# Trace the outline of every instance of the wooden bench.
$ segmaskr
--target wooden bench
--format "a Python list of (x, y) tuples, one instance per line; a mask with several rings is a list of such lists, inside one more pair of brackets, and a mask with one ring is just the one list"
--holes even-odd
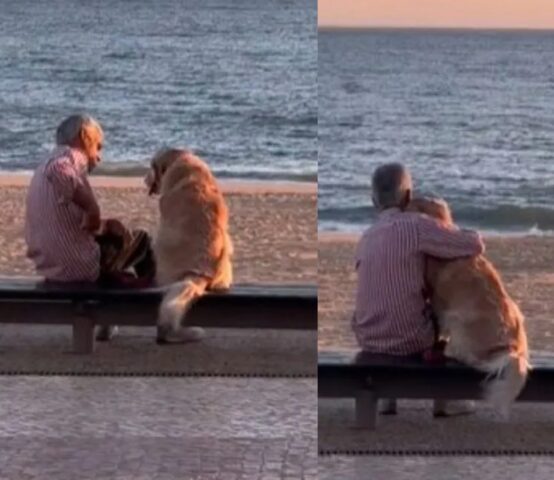
[[(102, 288), (89, 284), (57, 285), (45, 283), (38, 278), (0, 277), (0, 323), (53, 324), (68, 324), (73, 326), (73, 350), (79, 353), (91, 353), (94, 349), (94, 329), (96, 325), (144, 326), (155, 326), (158, 308), (164, 293), (165, 288), (129, 289)], [(286, 286), (256, 285), (235, 285), (229, 292), (207, 294), (196, 302), (187, 316), (188, 324), (204, 327), (272, 329), (317, 329), (317, 287), (309, 285)]]
[[(355, 398), (356, 425), (361, 428), (375, 429), (378, 413), (377, 405), (380, 398), (416, 399), (475, 400), (482, 398), (482, 383), (486, 375), (462, 364), (452, 361), (437, 365), (427, 364), (418, 359), (371, 354), (364, 352), (343, 352), (321, 351), (318, 356), (318, 395), (323, 398)], [(537, 354), (530, 357), (533, 366), (524, 389), (517, 400), (533, 402), (554, 402), (554, 354)]]

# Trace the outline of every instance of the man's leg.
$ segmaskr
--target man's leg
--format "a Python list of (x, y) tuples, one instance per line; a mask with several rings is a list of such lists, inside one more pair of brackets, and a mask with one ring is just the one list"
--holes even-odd
[[(100, 276), (98, 283), (102, 286), (112, 286), (114, 281), (114, 273), (113, 266), (116, 259), (123, 247), (124, 242), (123, 238), (110, 232), (106, 232), (96, 236), (96, 240), (100, 247), (101, 254), (100, 265)], [(99, 326), (96, 330), (96, 341), (109, 341), (116, 335), (118, 330), (117, 326), (110, 325), (108, 326)]]
[[(155, 266), (150, 237), (146, 231), (139, 229), (131, 231), (120, 225), (116, 235), (109, 232), (96, 238), (101, 247), (102, 254), (101, 265), (103, 283), (110, 286), (133, 287), (148, 286), (155, 278)], [(129, 273), (130, 268), (134, 270), (135, 275)]]
[(135, 240), (134, 247), (129, 254), (125, 268), (133, 268), (138, 279), (144, 280), (142, 283), (147, 286), (154, 282), (156, 271), (156, 267), (154, 255), (152, 248), (152, 239), (145, 230), (136, 230), (132, 233)]
[(440, 418), (464, 415), (473, 414), (476, 410), (476, 405), (474, 401), (469, 400), (451, 401), (435, 399), (433, 405), (433, 416), (436, 418)]
[[(146, 232), (139, 230), (132, 232), (127, 229), (119, 222), (114, 222), (118, 230), (107, 228), (103, 234), (98, 235), (96, 239), (101, 249), (101, 269), (100, 284), (115, 287), (143, 286), (138, 284), (136, 277), (125, 270), (142, 262), (142, 270), (149, 284), (152, 280), (155, 270), (153, 263), (150, 245), (150, 238)], [(99, 341), (109, 341), (117, 332), (117, 326), (99, 326), (95, 337)]]
[(137, 229), (129, 232), (129, 238), (119, 253), (114, 266), (117, 271), (124, 271), (132, 268), (136, 271), (138, 266), (140, 273), (136, 272), (138, 276), (152, 276), (156, 273), (153, 261), (153, 256), (151, 246), (151, 241), (150, 237), (146, 231), (141, 229)]
[(397, 413), (397, 400), (395, 399), (383, 399), (381, 400), (380, 401), (380, 408), (379, 413), (383, 415), (396, 415)]

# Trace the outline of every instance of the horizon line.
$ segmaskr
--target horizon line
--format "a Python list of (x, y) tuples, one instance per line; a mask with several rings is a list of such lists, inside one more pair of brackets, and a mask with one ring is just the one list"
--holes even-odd
[(489, 31), (510, 32), (525, 31), (548, 32), (554, 32), (554, 27), (543, 27), (539, 28), (533, 27), (505, 27), (483, 26), (442, 26), (432, 25), (428, 26), (414, 25), (415, 26), (404, 25), (321, 25), (316, 26), (318, 30), (325, 30), (333, 31), (344, 30), (355, 30), (359, 31), (378, 30), (438, 30), (442, 31), (446, 30), (465, 31)]

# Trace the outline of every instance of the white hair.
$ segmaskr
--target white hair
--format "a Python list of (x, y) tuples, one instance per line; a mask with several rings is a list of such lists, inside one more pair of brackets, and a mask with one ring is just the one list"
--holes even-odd
[(373, 175), (372, 183), (373, 197), (373, 201), (376, 208), (383, 209), (394, 207), (399, 207), (405, 198), (408, 191), (412, 190), (412, 181), (410, 173), (402, 164), (396, 163), (385, 164), (377, 168)]
[(92, 128), (96, 130), (103, 136), (103, 131), (99, 123), (91, 116), (84, 114), (76, 114), (68, 117), (60, 123), (56, 131), (56, 145), (69, 145), (77, 138), (82, 130)]

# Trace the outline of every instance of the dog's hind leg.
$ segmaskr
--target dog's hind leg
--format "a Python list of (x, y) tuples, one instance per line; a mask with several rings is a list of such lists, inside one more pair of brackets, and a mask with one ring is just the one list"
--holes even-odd
[(177, 284), (171, 287), (165, 296), (160, 307), (158, 321), (158, 328), (157, 343), (161, 344), (170, 343), (182, 343), (194, 341), (198, 341), (205, 337), (205, 333), (203, 329), (199, 327), (187, 327), (182, 325), (182, 320), (185, 315), (194, 301), (202, 295), (206, 288), (208, 282), (204, 279), (195, 278), (197, 279), (187, 279), (181, 284)]

